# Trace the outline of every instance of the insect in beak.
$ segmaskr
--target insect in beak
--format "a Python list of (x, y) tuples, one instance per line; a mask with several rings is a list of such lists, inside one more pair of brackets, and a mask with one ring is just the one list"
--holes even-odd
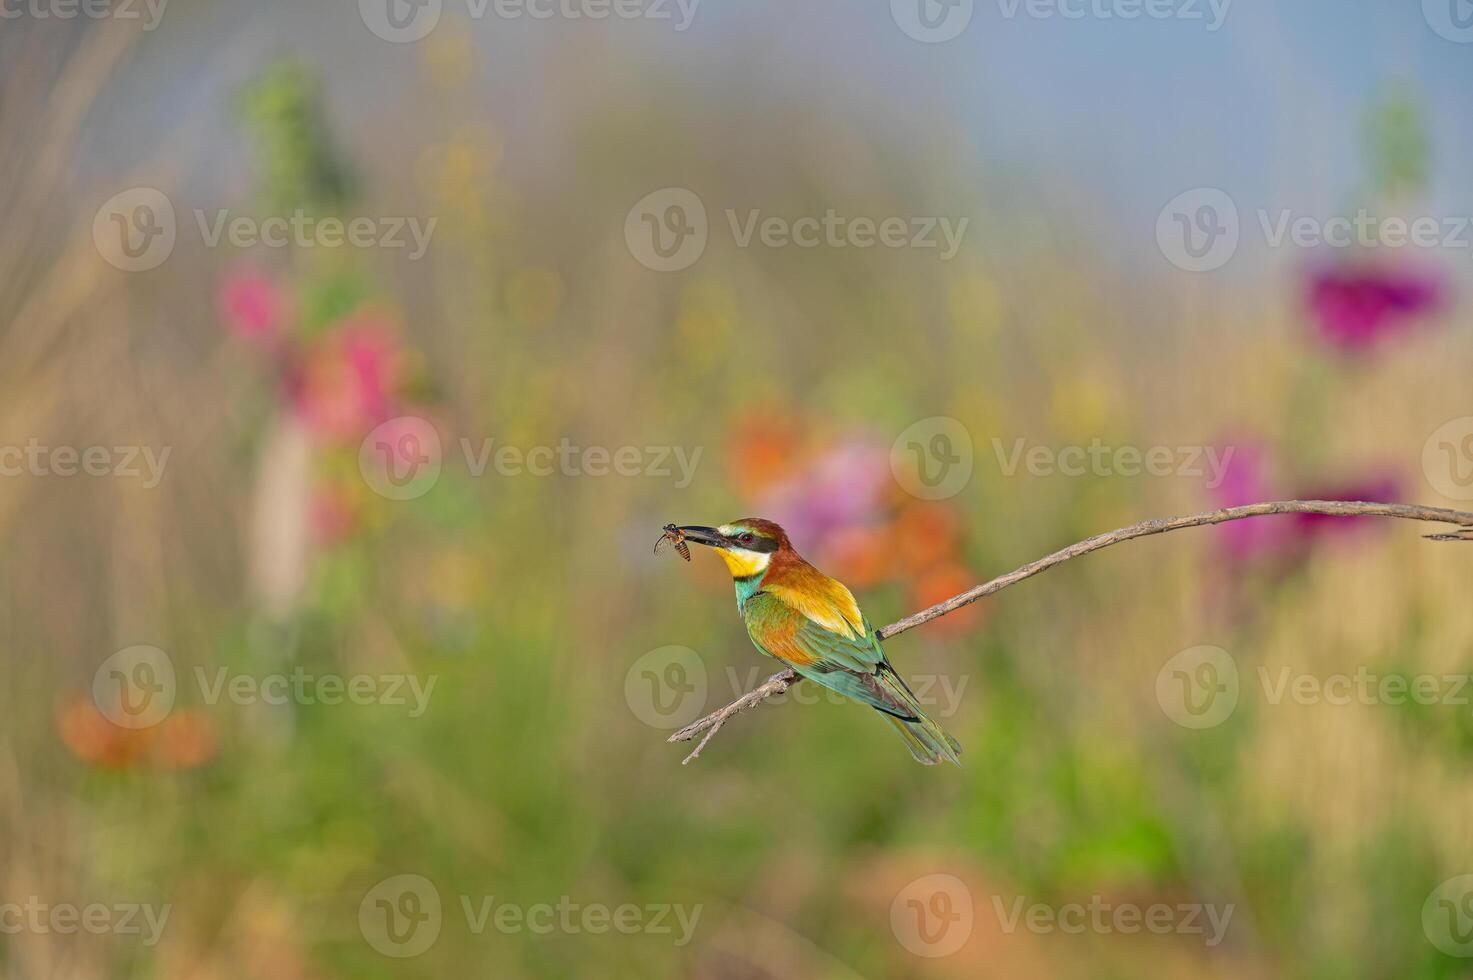
[(663, 532), (654, 547), (654, 553), (658, 554), (663, 544), (670, 542), (683, 559), (687, 562), (691, 561), (690, 552), (685, 533), (672, 523), (664, 526)]

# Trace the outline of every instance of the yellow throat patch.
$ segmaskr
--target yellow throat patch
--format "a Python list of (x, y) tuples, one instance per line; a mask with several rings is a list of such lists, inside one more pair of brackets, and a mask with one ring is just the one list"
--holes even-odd
[(771, 554), (731, 549), (719, 548), (718, 552), (726, 564), (733, 578), (745, 578), (765, 571), (770, 561)]

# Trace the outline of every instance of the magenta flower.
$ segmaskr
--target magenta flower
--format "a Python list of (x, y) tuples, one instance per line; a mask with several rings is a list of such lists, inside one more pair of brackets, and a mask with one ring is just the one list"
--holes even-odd
[(1442, 306), (1444, 290), (1438, 278), (1410, 270), (1360, 266), (1341, 268), (1326, 268), (1312, 275), (1307, 303), (1321, 337), (1335, 349), (1355, 353), (1367, 351), (1384, 340), (1405, 332)]
[(363, 401), (363, 410), (366, 418), (376, 424), (390, 416), (390, 401), (398, 380), (400, 353), (391, 325), (370, 315), (356, 318), (342, 325), (343, 341), (343, 355), (353, 374)]
[(271, 279), (261, 273), (246, 269), (231, 272), (221, 287), (218, 298), (221, 317), (236, 336), (248, 342), (271, 346), (286, 330), (291, 319), (290, 305), (287, 298)]
[[(1285, 491), (1271, 475), (1273, 457), (1261, 444), (1240, 440), (1228, 443), (1235, 449), (1227, 464), (1223, 480), (1214, 493), (1214, 502), (1220, 508), (1284, 499), (1347, 501), (1392, 501), (1398, 498), (1398, 482), (1391, 476), (1379, 475), (1360, 480), (1297, 492)], [(1290, 516), (1271, 515), (1229, 522), (1217, 528), (1226, 556), (1234, 562), (1247, 562), (1268, 558), (1280, 559), (1300, 556), (1313, 544), (1329, 535), (1341, 535), (1359, 530), (1372, 522), (1369, 518), (1352, 518), (1315, 514), (1297, 514)]]
[[(1263, 445), (1252, 440), (1233, 439), (1223, 443), (1234, 450), (1226, 463), (1223, 479), (1212, 493), (1216, 507), (1225, 508), (1273, 500), (1279, 498), (1269, 474), (1271, 466), (1269, 452)], [(1290, 544), (1294, 535), (1290, 525), (1283, 517), (1269, 516), (1228, 522), (1217, 527), (1219, 538), (1229, 558), (1239, 562), (1246, 562), (1262, 556), (1282, 553)]]

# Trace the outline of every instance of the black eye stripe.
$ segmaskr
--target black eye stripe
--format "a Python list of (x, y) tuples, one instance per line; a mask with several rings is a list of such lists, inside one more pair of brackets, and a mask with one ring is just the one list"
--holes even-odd
[(771, 553), (776, 551), (779, 543), (773, 539), (757, 535), (750, 535), (751, 541), (745, 540), (751, 532), (740, 532), (732, 537), (742, 549), (762, 553)]

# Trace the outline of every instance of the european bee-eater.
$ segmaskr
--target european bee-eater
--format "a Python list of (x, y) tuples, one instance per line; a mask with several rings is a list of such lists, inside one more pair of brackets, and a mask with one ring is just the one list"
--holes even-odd
[(733, 578), (738, 609), (756, 649), (792, 667), (799, 675), (882, 712), (901, 734), (915, 759), (929, 765), (944, 759), (959, 765), (960, 745), (924, 713), (916, 697), (886, 659), (876, 632), (860, 611), (850, 590), (803, 559), (793, 548), (785, 531), (771, 520), (747, 518), (720, 527), (686, 526), (678, 528), (685, 540), (714, 548), (723, 558)]

